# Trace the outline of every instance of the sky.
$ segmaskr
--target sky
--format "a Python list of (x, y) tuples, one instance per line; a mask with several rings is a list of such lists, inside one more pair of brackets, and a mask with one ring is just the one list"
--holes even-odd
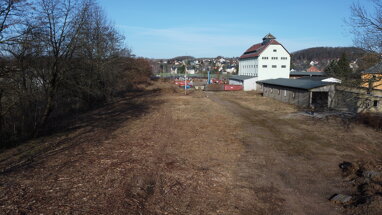
[(125, 0), (98, 0), (106, 15), (112, 22), (120, 33), (125, 36), (127, 46), (135, 55), (150, 58), (170, 58), (187, 55), (198, 57), (214, 57), (218, 56), (233, 57), (239, 56), (252, 45), (261, 42), (263, 37), (269, 33), (273, 34), (277, 39), (290, 52), (312, 47), (323, 46), (352, 46), (353, 42), (349, 27), (344, 20), (350, 17), (350, 7), (355, 0), (274, 0), (270, 1), (262, 0), (219, 1), (215, 0)]

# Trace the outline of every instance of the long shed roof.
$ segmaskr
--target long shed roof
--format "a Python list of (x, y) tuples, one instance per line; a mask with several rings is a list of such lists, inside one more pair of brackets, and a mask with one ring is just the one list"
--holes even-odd
[(257, 77), (251, 76), (236, 75), (232, 75), (234, 76), (230, 76), (229, 79), (242, 81), (245, 80), (255, 78)]
[(310, 90), (311, 89), (325, 86), (335, 84), (335, 83), (319, 81), (303, 79), (292, 79), (280, 78), (276, 79), (270, 79), (259, 81), (256, 82), (265, 84), (272, 85), (287, 87), (293, 88)]
[(297, 71), (293, 71), (295, 72), (290, 72), (290, 75), (293, 76), (325, 76), (325, 73), (323, 72), (311, 72)]

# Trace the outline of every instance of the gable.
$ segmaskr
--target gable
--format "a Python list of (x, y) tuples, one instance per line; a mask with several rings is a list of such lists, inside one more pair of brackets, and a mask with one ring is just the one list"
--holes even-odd
[[(290, 56), (289, 52), (280, 44), (275, 45), (274, 43), (274, 45), (270, 45), (265, 48), (261, 53), (259, 56), (266, 56), (270, 57), (275, 56), (284, 56), (288, 55), (288, 57)], [(273, 52), (274, 49), (278, 50), (276, 51), (278, 52)]]
[(282, 44), (275, 40), (272, 40), (266, 43), (259, 43), (254, 45), (247, 49), (239, 59), (240, 60), (252, 58), (258, 58), (269, 46), (274, 45), (279, 45), (290, 55), (289, 53)]

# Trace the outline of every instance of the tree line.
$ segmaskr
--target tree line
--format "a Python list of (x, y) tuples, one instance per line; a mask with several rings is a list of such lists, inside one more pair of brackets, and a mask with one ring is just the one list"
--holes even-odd
[(298, 61), (304, 61), (320, 60), (335, 59), (339, 59), (342, 55), (345, 52), (349, 59), (353, 61), (361, 57), (366, 53), (367, 53), (364, 49), (360, 48), (352, 47), (313, 47), (315, 48), (310, 48), (302, 50), (292, 53), (292, 56), (293, 60)]
[(49, 122), (54, 118), (93, 107), (111, 100), (121, 92), (134, 88), (139, 83), (146, 81), (151, 74), (151, 65), (146, 59), (132, 57), (130, 50), (126, 49), (124, 45), (124, 39), (106, 17), (98, 4), (93, 0), (0, 0), (0, 148), (7, 147), (15, 143), (40, 134), (42, 130), (47, 130)]

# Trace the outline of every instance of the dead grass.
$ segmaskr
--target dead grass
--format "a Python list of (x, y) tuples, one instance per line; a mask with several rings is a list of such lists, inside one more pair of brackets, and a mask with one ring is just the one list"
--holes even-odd
[(297, 108), (258, 95), (252, 92), (223, 92), (209, 93), (191, 90), (185, 96), (183, 90), (168, 83), (157, 82), (145, 88), (145, 92), (137, 92), (116, 103), (87, 114), (72, 124), (72, 128), (54, 136), (32, 141), (24, 146), (0, 154), (0, 166), (5, 167), (29, 157), (33, 158), (29, 162), (0, 175), (0, 213), (5, 214), (196, 214), (340, 214), (339, 210), (327, 200), (334, 192), (351, 192), (350, 188), (343, 185), (336, 165), (344, 160), (376, 159), (381, 156), (381, 134), (365, 127), (354, 125), (349, 132), (333, 121), (317, 120), (292, 114)]

